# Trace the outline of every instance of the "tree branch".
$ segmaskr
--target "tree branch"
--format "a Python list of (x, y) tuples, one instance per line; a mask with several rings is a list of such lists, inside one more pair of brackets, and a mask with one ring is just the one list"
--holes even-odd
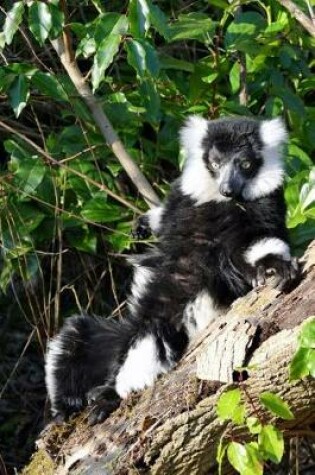
[(295, 3), (290, 0), (277, 0), (280, 4), (290, 12), (295, 18), (308, 32), (311, 36), (315, 37), (315, 26), (311, 19), (306, 15), (303, 12)]
[[(113, 128), (109, 120), (82, 75), (75, 60), (73, 59), (73, 55), (69, 49), (70, 41), (64, 42), (63, 36), (50, 41), (60, 60), (79, 94), (87, 105), (107, 144), (112, 150), (116, 157), (123, 167), (128, 175), (148, 204), (151, 208), (159, 204), (159, 199), (148, 181), (144, 176), (137, 165), (125, 149), (117, 134)], [(65, 30), (66, 36), (68, 39), (67, 30)]]
[[(297, 336), (305, 319), (315, 313), (315, 240), (306, 257), (307, 263), (304, 277), (299, 286), (289, 294), (283, 294), (267, 286), (258, 292), (254, 290), (241, 299), (237, 300), (229, 312), (212, 323), (172, 372), (160, 378), (153, 387), (130, 397), (103, 423), (92, 428), (85, 425), (86, 413), (62, 427), (50, 427), (38, 443), (40, 448), (39, 457), (45, 456), (50, 463), (54, 461), (54, 474), (95, 474), (117, 475), (136, 473), (150, 473), (156, 475), (200, 475), (216, 472), (216, 452), (220, 439), (245, 441), (251, 438), (246, 427), (238, 426), (219, 420), (216, 411), (216, 404), (221, 393), (234, 386), (231, 377), (232, 366), (225, 356), (226, 351), (237, 365), (248, 367), (249, 377), (238, 384), (243, 393), (248, 415), (254, 414), (266, 423), (275, 422), (259, 402), (260, 393), (270, 391), (284, 398), (294, 413), (295, 419), (287, 421), (276, 420), (276, 425), (288, 435), (305, 429), (315, 421), (315, 379), (309, 378), (292, 382), (288, 382), (288, 366), (296, 349)], [(219, 375), (221, 382), (213, 381), (214, 375)], [(243, 345), (238, 344), (240, 339), (244, 339)]]

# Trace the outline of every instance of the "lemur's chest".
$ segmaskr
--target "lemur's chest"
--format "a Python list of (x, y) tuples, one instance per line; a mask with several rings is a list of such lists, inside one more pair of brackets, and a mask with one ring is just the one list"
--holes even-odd
[(249, 232), (248, 231), (253, 227), (252, 217), (242, 205), (233, 204), (229, 205), (219, 203), (212, 206), (204, 206), (184, 208), (179, 210), (168, 228), (167, 236), (179, 241), (189, 241), (194, 247), (205, 246), (215, 247), (225, 245), (231, 241), (235, 243)]

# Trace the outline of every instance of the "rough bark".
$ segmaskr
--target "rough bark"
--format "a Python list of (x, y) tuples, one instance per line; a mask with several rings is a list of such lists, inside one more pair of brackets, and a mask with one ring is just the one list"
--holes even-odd
[[(315, 422), (315, 380), (310, 378), (293, 382), (288, 382), (288, 366), (296, 349), (298, 332), (305, 319), (315, 314), (315, 240), (304, 260), (304, 274), (300, 283), (290, 294), (283, 294), (269, 287), (251, 293), (235, 302), (230, 311), (211, 325), (189, 351), (174, 371), (158, 380), (154, 387), (130, 397), (103, 423), (91, 428), (86, 425), (86, 413), (62, 427), (51, 426), (38, 442), (39, 449), (32, 462), (34, 468), (38, 459), (47, 459), (46, 475), (84, 474), (89, 475), (150, 473), (156, 475), (200, 475), (215, 472), (215, 455), (220, 438), (225, 436), (228, 440), (233, 432), (233, 438), (246, 440), (248, 433), (244, 427), (233, 428), (227, 423), (220, 422), (215, 409), (218, 398), (227, 388), (240, 385), (249, 414), (254, 414), (268, 422), (271, 416), (259, 405), (259, 394), (264, 391), (270, 391), (281, 396), (289, 405), (295, 416), (294, 420), (286, 421), (278, 420), (274, 421), (288, 437)], [(233, 371), (236, 367), (246, 365), (248, 369), (248, 379), (242, 381), (240, 373)], [(32, 463), (25, 473), (33, 474)]]

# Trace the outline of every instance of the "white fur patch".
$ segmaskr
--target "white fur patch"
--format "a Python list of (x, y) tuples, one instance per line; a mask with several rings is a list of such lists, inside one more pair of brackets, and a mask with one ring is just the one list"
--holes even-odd
[(184, 194), (189, 196), (194, 200), (197, 206), (210, 201), (224, 201), (228, 199), (219, 193), (218, 185), (212, 177), (207, 169), (202, 157), (204, 152), (202, 146), (202, 142), (206, 136), (208, 129), (208, 121), (202, 117), (196, 116), (190, 116), (185, 125), (180, 132), (180, 143), (184, 150), (186, 160), (181, 177), (181, 189)]
[(260, 128), (260, 132), (261, 138), (265, 146), (274, 148), (279, 146), (286, 142), (288, 134), (284, 122), (279, 116), (278, 118), (262, 121)]
[(263, 163), (256, 176), (250, 180), (243, 191), (243, 197), (249, 200), (253, 200), (261, 197), (266, 196), (274, 191), (282, 185), (284, 177), (284, 166), (281, 147), (287, 141), (287, 132), (284, 123), (280, 118), (264, 121), (263, 121), (260, 127), (260, 135), (264, 145), (262, 151), (263, 159)]
[(186, 305), (183, 316), (185, 328), (187, 329), (189, 340), (191, 340), (209, 325), (210, 321), (211, 322), (220, 315), (219, 309), (215, 306), (213, 300), (207, 291), (201, 291), (194, 300)]
[(259, 260), (263, 258), (269, 254), (280, 256), (285, 260), (289, 261), (291, 258), (290, 249), (287, 243), (278, 238), (263, 238), (251, 246), (246, 251), (244, 255), (246, 260), (250, 265), (254, 266)]
[(115, 388), (120, 397), (126, 398), (130, 392), (140, 390), (148, 386), (152, 386), (158, 375), (165, 373), (170, 369), (170, 365), (162, 364), (159, 358), (156, 342), (152, 335), (147, 335), (142, 339), (137, 341), (129, 350), (126, 358), (117, 375), (116, 380)]
[(162, 215), (164, 211), (164, 207), (163, 206), (159, 206), (150, 210), (145, 214), (148, 218), (150, 227), (153, 233), (158, 233), (161, 227)]
[(138, 300), (140, 300), (146, 290), (148, 283), (152, 280), (153, 274), (152, 270), (144, 266), (139, 265), (135, 265), (134, 272), (133, 282), (131, 288), (131, 294), (128, 305), (131, 312), (134, 313), (136, 312), (136, 305)]
[(62, 338), (57, 336), (48, 343), (48, 349), (46, 354), (45, 367), (45, 380), (48, 394), (51, 404), (51, 411), (54, 416), (54, 408), (56, 397), (57, 384), (55, 378), (55, 371), (57, 366), (57, 362), (60, 356), (64, 355), (64, 350)]

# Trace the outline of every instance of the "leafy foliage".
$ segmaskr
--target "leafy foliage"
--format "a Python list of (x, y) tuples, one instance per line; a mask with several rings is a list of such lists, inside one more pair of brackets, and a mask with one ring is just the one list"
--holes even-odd
[(309, 375), (314, 378), (315, 376), (315, 317), (310, 317), (307, 322), (303, 326), (301, 332), (298, 339), (298, 348), (294, 356), (290, 366), (290, 380), (300, 379)]
[[(217, 414), (222, 421), (231, 421), (234, 426), (241, 426), (246, 425), (249, 433), (252, 439), (250, 442), (242, 443), (234, 440), (233, 431), (229, 435), (229, 428), (222, 436), (217, 452), (217, 461), (219, 465), (219, 472), (221, 473), (222, 464), (225, 456), (236, 471), (242, 475), (250, 475), (263, 474), (264, 470), (264, 462), (269, 461), (278, 464), (281, 462), (284, 451), (284, 443), (283, 434), (275, 425), (265, 422), (258, 413), (257, 407), (252, 405), (252, 401), (248, 399), (248, 406), (257, 413), (257, 416), (249, 416), (244, 402), (247, 398), (246, 389), (241, 387), (223, 392), (217, 402)], [(283, 419), (292, 419), (294, 417), (286, 402), (277, 395), (269, 392), (264, 392), (260, 398), (260, 402), (271, 414)], [(242, 417), (237, 416), (242, 413)], [(232, 440), (227, 442), (230, 437)]]

